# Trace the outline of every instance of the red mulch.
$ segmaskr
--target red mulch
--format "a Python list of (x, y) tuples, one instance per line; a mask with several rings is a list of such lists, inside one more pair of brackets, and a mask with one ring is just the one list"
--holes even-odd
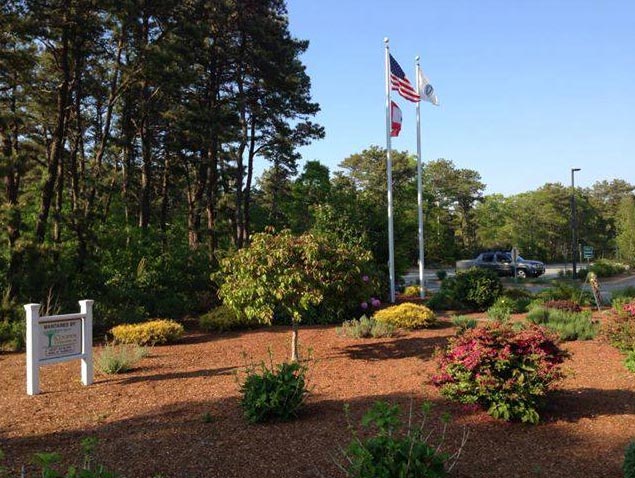
[(336, 336), (335, 327), (308, 327), (300, 330), (301, 346), (313, 348), (310, 369), (312, 392), (303, 415), (294, 422), (250, 426), (242, 419), (236, 375), (246, 365), (245, 353), (255, 361), (266, 359), (269, 346), (278, 361), (286, 359), (289, 346), (289, 328), (279, 327), (224, 334), (189, 333), (180, 344), (154, 348), (132, 373), (112, 376), (96, 375), (96, 384), (84, 388), (79, 381), (79, 363), (71, 362), (41, 368), (41, 395), (30, 397), (25, 394), (25, 354), (0, 354), (0, 448), (7, 454), (7, 466), (14, 471), (37, 451), (58, 451), (71, 460), (79, 457), (79, 441), (88, 435), (100, 438), (95, 459), (123, 477), (204, 478), (219, 477), (342, 477), (334, 462), (350, 439), (343, 407), (349, 403), (354, 422), (377, 400), (393, 400), (407, 407), (410, 402), (433, 401), (436, 412), (450, 411), (455, 418), (449, 429), (446, 445), (451, 451), (458, 443), (465, 426), (470, 436), (452, 477), (620, 477), (624, 450), (629, 440), (635, 436), (635, 376), (625, 370), (620, 353), (600, 340), (564, 344), (573, 356), (566, 364), (570, 375), (550, 397), (543, 424), (536, 426), (498, 422), (483, 412), (466, 410), (445, 400), (428, 381), (434, 370), (433, 351), (455, 333), (448, 321), (443, 328), (403, 333), (390, 339), (355, 340)]

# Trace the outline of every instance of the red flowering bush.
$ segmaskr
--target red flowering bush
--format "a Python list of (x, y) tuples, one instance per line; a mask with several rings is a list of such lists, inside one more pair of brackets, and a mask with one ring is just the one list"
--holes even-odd
[(432, 378), (434, 384), (440, 388), (442, 394), (450, 399), (466, 404), (475, 404), (487, 409), (489, 414), (496, 418), (533, 423), (539, 422), (538, 409), (546, 393), (554, 383), (563, 377), (560, 365), (569, 354), (559, 348), (557, 339), (545, 329), (534, 325), (517, 332), (508, 325), (495, 323), (486, 327), (469, 330), (463, 334), (452, 339), (447, 349), (437, 356), (439, 373)]

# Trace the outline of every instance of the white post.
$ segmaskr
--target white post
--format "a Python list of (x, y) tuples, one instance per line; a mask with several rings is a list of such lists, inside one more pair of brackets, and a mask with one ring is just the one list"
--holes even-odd
[(386, 36), (384, 40), (385, 46), (386, 85), (386, 133), (387, 155), (387, 190), (388, 212), (388, 229), (389, 263), (390, 295), (391, 304), (395, 302), (395, 278), (394, 255), (394, 240), (393, 217), (392, 173), (391, 142), (391, 105), (390, 94), (391, 88), (390, 73), (389, 40)]
[[(416, 128), (417, 150), (417, 196), (418, 218), (418, 235), (419, 257), (419, 272), (420, 294), (421, 299), (425, 297), (425, 287), (426, 285), (424, 275), (424, 234), (422, 194), (422, 166), (421, 143), (420, 112), (420, 101), (416, 103)], [(421, 96), (419, 77), (420, 64), (419, 63), (419, 56), (415, 58), (416, 66), (415, 78), (417, 86), (417, 93)]]
[(26, 361), (27, 395), (35, 395), (39, 393), (39, 342), (38, 325), (40, 304), (31, 303), (24, 306), (26, 313)]
[(83, 355), (81, 361), (81, 380), (84, 385), (89, 385), (93, 383), (93, 378), (94, 374), (93, 367), (93, 360), (92, 343), (93, 329), (92, 325), (93, 321), (93, 300), (84, 300), (79, 301), (81, 314), (85, 314), (85, 318), (83, 319), (82, 334), (82, 353)]

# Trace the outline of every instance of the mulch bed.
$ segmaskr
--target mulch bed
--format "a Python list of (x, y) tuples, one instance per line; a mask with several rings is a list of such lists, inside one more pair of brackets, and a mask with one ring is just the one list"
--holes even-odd
[(300, 329), (301, 346), (312, 349), (309, 375), (313, 391), (298, 421), (249, 426), (242, 417), (236, 376), (249, 361), (268, 360), (268, 347), (279, 362), (289, 354), (289, 327), (274, 327), (242, 332), (218, 334), (190, 333), (178, 344), (156, 348), (130, 373), (113, 376), (96, 375), (95, 385), (83, 387), (79, 381), (79, 362), (70, 362), (41, 368), (41, 395), (30, 397), (25, 394), (25, 354), (0, 354), (0, 448), (5, 452), (9, 469), (15, 470), (39, 451), (56, 451), (75, 461), (79, 456), (79, 441), (88, 435), (99, 438), (96, 460), (123, 477), (203, 478), (220, 477), (342, 477), (334, 461), (342, 459), (339, 449), (351, 441), (343, 405), (348, 404), (355, 424), (376, 400), (396, 401), (406, 407), (427, 400), (434, 403), (436, 413), (450, 411), (454, 417), (445, 442), (449, 451), (457, 447), (465, 427), (470, 435), (452, 477), (620, 477), (625, 446), (635, 435), (635, 376), (625, 370), (620, 353), (600, 340), (565, 343), (573, 357), (565, 364), (570, 373), (551, 397), (541, 425), (509, 424), (492, 419), (485, 412), (464, 409), (445, 400), (429, 382), (435, 370), (433, 352), (455, 333), (447, 320), (441, 328), (404, 333), (389, 339), (355, 340), (336, 336), (334, 327), (308, 327)]

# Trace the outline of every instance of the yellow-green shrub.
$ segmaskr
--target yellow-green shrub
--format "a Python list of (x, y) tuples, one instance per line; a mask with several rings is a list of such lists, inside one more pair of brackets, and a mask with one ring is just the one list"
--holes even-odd
[(425, 328), (434, 324), (436, 320), (435, 313), (426, 306), (410, 303), (404, 303), (399, 305), (389, 307), (376, 312), (373, 317), (379, 322), (389, 323), (396, 327), (413, 329), (418, 328)]
[(416, 285), (410, 285), (404, 288), (403, 295), (405, 296), (414, 297), (418, 297), (420, 294), (420, 286)]
[(182, 325), (172, 320), (166, 319), (156, 319), (147, 322), (136, 324), (125, 324), (119, 325), (111, 329), (110, 332), (115, 342), (121, 343), (143, 345), (150, 345), (165, 344), (176, 341), (183, 335), (184, 329)]
[(255, 322), (244, 318), (239, 318), (232, 309), (224, 305), (220, 305), (209, 312), (199, 317), (199, 325), (203, 330), (210, 331), (220, 331), (218, 332), (247, 327)]

